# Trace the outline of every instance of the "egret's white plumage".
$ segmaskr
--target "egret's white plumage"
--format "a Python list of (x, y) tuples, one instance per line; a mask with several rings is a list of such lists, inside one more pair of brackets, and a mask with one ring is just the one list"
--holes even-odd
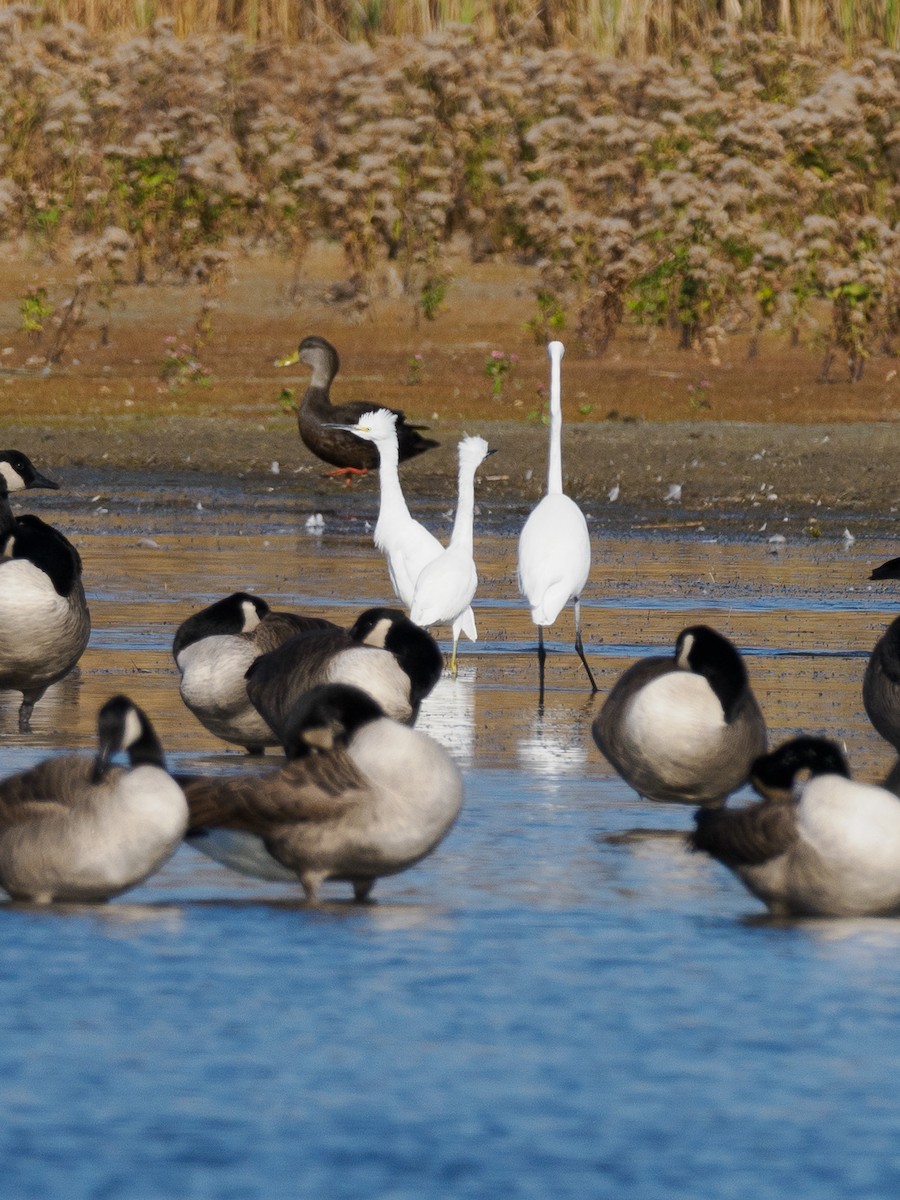
[[(448, 546), (421, 570), (417, 580), (410, 610), (410, 619), (417, 624), (427, 628), (437, 624), (451, 624), (453, 643), (451, 658), (451, 672), (455, 674), (459, 633), (464, 630), (475, 641), (475, 627), (471, 607), (478, 581), (474, 558), (474, 483), (476, 470), (492, 451), (483, 437), (465, 437), (459, 444), (458, 504), (455, 519)], [(471, 619), (471, 633), (464, 624)]]
[[(374, 544), (386, 557), (392, 586), (396, 595), (412, 614), (416, 585), (423, 570), (445, 554), (445, 549), (437, 538), (410, 514), (403, 494), (398, 471), (398, 440), (396, 430), (396, 416), (391, 410), (381, 409), (364, 414), (356, 425), (344, 427), (357, 436), (375, 444), (379, 454), (380, 500), (379, 513), (374, 532)], [(474, 642), (478, 633), (469, 600), (455, 617), (433, 623), (451, 623), (453, 639), (451, 666), (455, 670), (457, 644), (461, 632)], [(468, 520), (470, 525), (474, 506), (474, 471), (489, 451), (485, 442), (482, 457), (475, 462), (471, 472), (472, 500), (464, 504), (470, 509)], [(460, 491), (456, 521), (460, 521), (460, 508), (464, 502)], [(484, 439), (465, 439), (460, 444), (480, 442)], [(464, 477), (460, 460), (460, 487)], [(466, 453), (476, 455), (477, 451), (471, 450)]]
[(576, 503), (563, 493), (561, 454), (561, 364), (564, 348), (562, 342), (554, 341), (547, 346), (551, 364), (549, 451), (547, 493), (532, 512), (521, 531), (518, 547), (518, 581), (520, 591), (530, 604), (532, 621), (538, 626), (539, 690), (543, 701), (545, 652), (543, 641), (543, 627), (554, 623), (569, 599), (574, 601), (575, 621), (575, 646), (595, 693), (597, 687), (584, 653), (580, 628), (580, 596), (589, 575), (591, 560), (590, 539), (585, 518)]
[(443, 545), (429, 530), (411, 516), (403, 494), (399, 476), (399, 453), (395, 413), (387, 409), (380, 409), (363, 414), (356, 425), (342, 427), (362, 439), (374, 443), (379, 455), (379, 472), (380, 494), (379, 512), (374, 532), (374, 544), (386, 557), (390, 579), (395, 594), (408, 609), (411, 605), (416, 582), (423, 567), (443, 553)]

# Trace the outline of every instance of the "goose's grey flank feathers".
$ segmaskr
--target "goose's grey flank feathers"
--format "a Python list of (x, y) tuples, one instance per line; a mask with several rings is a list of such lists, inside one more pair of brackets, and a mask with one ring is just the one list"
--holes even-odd
[[(183, 792), (164, 768), (161, 747), (146, 714), (125, 696), (115, 696), (98, 713), (98, 750), (96, 756), (70, 755), (51, 758), (0, 783), (0, 886), (14, 898), (38, 903), (105, 900), (137, 884), (157, 869), (179, 846), (187, 827), (188, 810)], [(121, 750), (129, 756), (129, 767), (111, 766), (112, 757)]]
[(246, 690), (255, 707), (284, 745), (286, 726), (298, 701), (310, 688), (323, 683), (345, 683), (357, 686), (372, 696), (392, 719), (414, 722), (422, 700), (433, 688), (441, 675), (442, 655), (432, 636), (409, 620), (400, 610), (378, 607), (364, 611), (347, 632), (339, 627), (310, 630), (296, 635), (271, 652), (256, 659), (247, 671)]
[(90, 636), (90, 617), (81, 579), (81, 560), (77, 550), (59, 531), (31, 514), (21, 516), (0, 535), (0, 687), (20, 691), (23, 697), (19, 712), (19, 731), (28, 732), (33, 707), (51, 685), (70, 673), (86, 647)]
[(900, 800), (885, 789), (852, 780), (839, 747), (823, 738), (803, 737), (788, 742), (753, 763), (751, 778), (763, 801), (743, 808), (698, 812), (692, 841), (694, 848), (705, 851), (722, 862), (775, 913), (826, 916), (876, 915), (900, 912)]
[(325, 879), (349, 880), (358, 899), (366, 897), (378, 877), (406, 869), (434, 849), (454, 823), (462, 803), (462, 777), (445, 750), (427, 736), (386, 718), (371, 697), (350, 685), (330, 684), (313, 688), (299, 702), (287, 729), (289, 762), (278, 770), (263, 775), (216, 779), (185, 779), (184, 784), (191, 815), (188, 842), (228, 866), (269, 879), (283, 878), (286, 871), (301, 882), (308, 899), (314, 900)]
[(746, 781), (752, 761), (767, 747), (764, 719), (749, 684), (742, 658), (731, 642), (707, 626), (692, 626), (679, 633), (674, 656), (640, 660), (623, 673), (612, 689), (593, 724), (593, 736), (600, 750), (624, 779), (641, 794), (652, 800), (716, 806)]
[(246, 592), (235, 592), (187, 618), (177, 629), (173, 644), (173, 655), (181, 676), (180, 692), (186, 706), (210, 732), (224, 740), (243, 746), (251, 753), (261, 753), (265, 747), (277, 745), (277, 738), (251, 702), (246, 690), (245, 673), (257, 657), (271, 651), (299, 633), (315, 629), (340, 629), (324, 619), (271, 610), (265, 599)]

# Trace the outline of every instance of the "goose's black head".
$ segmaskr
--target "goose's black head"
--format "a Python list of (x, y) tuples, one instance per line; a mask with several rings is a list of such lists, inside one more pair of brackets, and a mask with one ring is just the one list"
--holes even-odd
[(176, 659), (183, 648), (207, 637), (233, 635), (252, 632), (270, 611), (268, 603), (263, 599), (246, 592), (235, 592), (205, 608), (183, 622), (176, 633), (173, 645), (173, 655)]
[(144, 712), (125, 695), (117, 695), (108, 700), (100, 709), (98, 715), (98, 752), (95, 759), (92, 780), (98, 784), (108, 771), (112, 757), (120, 751), (126, 751), (132, 768), (142, 765), (164, 766), (163, 750), (152, 725)]
[(734, 645), (726, 638), (708, 626), (698, 625), (683, 629), (676, 640), (675, 661), (680, 669), (689, 670), (704, 677), (721, 703), (726, 722), (730, 722), (740, 701), (748, 686), (747, 672), (740, 654)]
[(384, 716), (381, 706), (367, 693), (351, 685), (339, 684), (324, 684), (311, 689), (299, 699), (286, 723), (283, 742), (288, 759), (296, 759), (319, 753), (328, 753), (339, 747), (345, 747), (361, 727)]
[(389, 650), (411, 681), (410, 702), (415, 710), (437, 684), (443, 669), (443, 656), (435, 639), (425, 630), (411, 621), (401, 610), (385, 607), (375, 607), (362, 612), (349, 631), (350, 637), (359, 643)]
[(836, 743), (827, 739), (810, 736), (801, 736), (786, 742), (774, 750), (756, 759), (751, 766), (750, 780), (757, 793), (769, 799), (789, 799), (794, 793), (796, 788), (810, 778), (825, 774), (835, 774), (849, 779), (850, 773), (845, 757)]
[(32, 514), (25, 514), (17, 519), (13, 526), (0, 534), (0, 557), (29, 561), (49, 578), (58, 595), (68, 597), (81, 574), (82, 566), (80, 556), (74, 546), (56, 529)]
[(13, 449), (0, 451), (0, 492), (10, 492), (27, 489), (42, 488), (57, 490), (60, 485), (39, 472), (25, 454)]

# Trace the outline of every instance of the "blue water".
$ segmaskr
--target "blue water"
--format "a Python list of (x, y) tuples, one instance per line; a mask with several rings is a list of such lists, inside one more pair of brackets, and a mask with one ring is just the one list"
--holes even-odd
[(379, 883), (376, 903), (360, 908), (337, 900), (314, 912), (297, 905), (289, 889), (256, 889), (184, 848), (161, 875), (116, 905), (67, 913), (8, 910), (0, 926), (4, 970), (0, 988), (4, 1194), (27, 1200), (47, 1197), (482, 1196), (887, 1197), (900, 1185), (897, 1006), (900, 977), (900, 924), (892, 921), (769, 923), (723, 870), (662, 837), (626, 846), (605, 843), (603, 834), (635, 824), (684, 827), (687, 814), (614, 807), (618, 787), (578, 781), (528, 788), (513, 771), (471, 771), (465, 815), (438, 853), (410, 874)]
[[(466, 802), (460, 821), (434, 855), (405, 874), (378, 882), (371, 905), (351, 905), (347, 888), (334, 884), (321, 908), (306, 908), (293, 888), (247, 881), (184, 847), (156, 877), (106, 907), (39, 909), (7, 904), (0, 909), (0, 1192), (13, 1200), (156, 1200), (507, 1198), (633, 1198), (637, 1200), (872, 1200), (900, 1195), (900, 920), (774, 922), (722, 867), (683, 849), (690, 811), (642, 802), (612, 775), (589, 740), (591, 702), (562, 625), (551, 640), (547, 714), (536, 717), (531, 634), (495, 629), (486, 603), (481, 647), (464, 646), (460, 680), (445, 682), (423, 711), (423, 722), (456, 753), (465, 773)], [(320, 547), (328, 570), (291, 573), (256, 549), (215, 545), (216, 579), (191, 573), (192, 545), (164, 576), (148, 550), (144, 599), (132, 573), (133, 538), (103, 536), (83, 545), (96, 634), (79, 678), (36, 708), (34, 736), (18, 740), (8, 722), (2, 746), (4, 774), (80, 738), (87, 747), (97, 700), (120, 687), (154, 711), (173, 765), (242, 770), (244, 762), (201, 734), (180, 706), (167, 647), (183, 608), (246, 578), (264, 595), (315, 596), (323, 608), (381, 593), (383, 565), (373, 554), (370, 575), (351, 597), (335, 572), (336, 544)], [(762, 626), (766, 640), (746, 645), (765, 707), (854, 734), (863, 760), (879, 763), (877, 739), (853, 707), (867, 627), (848, 646), (833, 613), (858, 613), (861, 599), (833, 581), (842, 560), (827, 565), (792, 563), (794, 604), (811, 630), (822, 613), (820, 662), (797, 710), (788, 626)], [(629, 641), (602, 640), (587, 604), (587, 640), (595, 665), (665, 639), (668, 629), (629, 626), (631, 600), (622, 605)], [(666, 597), (636, 578), (650, 622)], [(693, 605), (728, 604), (721, 589), (705, 587)], [(884, 623), (885, 594), (873, 603), (872, 629)], [(642, 838), (614, 838), (634, 829), (656, 832)], [(509, 556), (508, 536), (488, 551)]]

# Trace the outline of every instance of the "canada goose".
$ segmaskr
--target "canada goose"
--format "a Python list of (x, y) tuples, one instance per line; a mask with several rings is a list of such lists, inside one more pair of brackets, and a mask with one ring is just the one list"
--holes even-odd
[[(51, 758), (0, 783), (0, 886), (14, 898), (44, 904), (56, 901), (102, 901), (133, 887), (159, 868), (177, 848), (186, 831), (188, 812), (183, 791), (165, 770), (161, 746), (145, 713), (121, 694), (104, 703), (98, 714), (98, 755), (69, 755)], [(119, 750), (128, 752), (130, 767), (111, 766), (110, 759)]]
[(687, 627), (678, 636), (673, 657), (653, 657), (638, 661), (621, 674), (593, 723), (593, 738), (604, 755), (625, 780), (646, 799), (716, 807), (746, 781), (752, 761), (767, 749), (764, 719), (749, 684), (746, 669), (738, 651), (730, 641), (706, 625)]
[(900, 618), (896, 618), (889, 626), (872, 650), (864, 675), (862, 693), (864, 708), (875, 730), (900, 752)]
[(462, 775), (445, 750), (428, 736), (385, 717), (373, 698), (348, 684), (320, 685), (302, 697), (292, 716), (286, 765), (271, 773), (238, 777), (184, 779), (190, 814), (188, 843), (216, 860), (243, 873), (266, 879), (300, 881), (308, 901), (315, 901), (320, 886), (327, 878), (351, 882), (356, 900), (366, 899), (377, 877), (397, 873), (419, 861), (437, 846), (455, 821), (463, 801)]
[(185, 620), (175, 633), (173, 655), (181, 676), (180, 692), (185, 704), (207, 730), (226, 741), (243, 746), (251, 754), (263, 753), (266, 746), (276, 745), (278, 740), (246, 695), (245, 673), (254, 660), (302, 631), (323, 628), (339, 629), (327, 620), (271, 610), (266, 600), (245, 592), (236, 592), (212, 604)]
[(457, 672), (457, 649), (460, 632), (464, 631), (473, 642), (477, 635), (471, 603), (476, 591), (478, 579), (473, 555), (474, 483), (476, 470), (486, 458), (494, 452), (483, 437), (471, 436), (460, 441), (458, 448), (458, 497), (456, 513), (448, 545), (442, 552), (423, 567), (417, 578), (410, 610), (410, 620), (425, 628), (438, 624), (450, 624), (452, 631), (452, 648), (450, 668), (453, 677)]
[(900, 578), (900, 556), (887, 561), (873, 569), (869, 577), (870, 580), (891, 579), (896, 579)]
[(0, 537), (0, 688), (16, 690), (24, 695), (19, 711), (19, 732), (28, 732), (34, 705), (52, 684), (63, 678), (74, 667), (89, 642), (90, 618), (81, 579), (81, 560), (76, 548), (57, 530), (31, 514), (21, 516)]
[(845, 759), (835, 744), (822, 738), (802, 737), (788, 742), (752, 763), (751, 782), (764, 799), (748, 806), (697, 812), (692, 845), (721, 861), (775, 913), (839, 916), (876, 915), (900, 911), (900, 799), (883, 788), (851, 780)]
[[(321, 336), (308, 336), (301, 341), (297, 351), (278, 362), (279, 366), (291, 365), (300, 361), (312, 368), (312, 377), (297, 412), (300, 439), (316, 456), (339, 469), (334, 473), (362, 473), (379, 468), (379, 452), (371, 445), (334, 426), (354, 425), (372, 406), (362, 400), (333, 406), (328, 393), (340, 366), (337, 350)], [(437, 446), (438, 442), (421, 436), (418, 430), (423, 427), (408, 424), (403, 413), (398, 410), (389, 410), (395, 413), (399, 450), (399, 461), (404, 461)]]
[(16, 450), (2, 450), (0, 454), (0, 535), (4, 534), (12, 528), (16, 520), (12, 511), (9, 500), (9, 492), (35, 488), (58, 489), (59, 485), (37, 471), (27, 456)]
[(548, 473), (547, 492), (529, 516), (520, 534), (518, 546), (518, 587), (530, 606), (532, 620), (538, 629), (539, 704), (543, 704), (546, 653), (543, 638), (543, 627), (553, 624), (569, 600), (574, 601), (575, 647), (587, 674), (593, 694), (598, 689), (584, 652), (580, 623), (580, 597), (588, 578), (591, 562), (590, 538), (585, 518), (577, 504), (563, 493), (561, 453), (562, 410), (561, 405), (561, 362), (565, 347), (558, 340), (547, 345), (551, 365)]
[(251, 701), (284, 745), (289, 718), (301, 696), (316, 685), (327, 683), (350, 683), (374, 697), (389, 718), (413, 724), (421, 703), (439, 681), (443, 664), (441, 651), (434, 639), (397, 609), (378, 607), (364, 611), (348, 631), (336, 626), (302, 632), (253, 662), (246, 674), (246, 689)]

